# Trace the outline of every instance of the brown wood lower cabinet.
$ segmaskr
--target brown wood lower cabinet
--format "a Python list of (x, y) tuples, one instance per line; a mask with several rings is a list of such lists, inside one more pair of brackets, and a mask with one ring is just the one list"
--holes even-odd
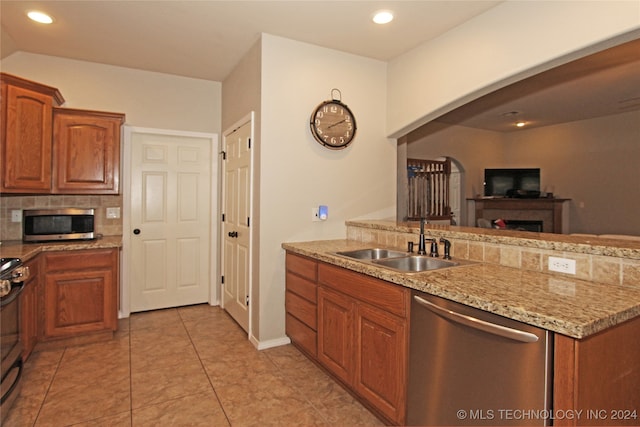
[(554, 420), (554, 425), (563, 426), (590, 425), (640, 425), (640, 339), (640, 316), (581, 340), (574, 339), (560, 334), (555, 334), (554, 351), (554, 388), (553, 392), (554, 410), (568, 412), (577, 416)]
[(39, 323), (38, 312), (38, 296), (40, 292), (40, 287), (39, 258), (35, 258), (25, 263), (25, 266), (29, 268), (30, 274), (29, 278), (25, 281), (23, 290), (20, 296), (20, 340), (23, 347), (22, 357), (24, 362), (27, 360), (37, 343), (38, 337), (38, 327)]
[(118, 249), (95, 249), (88, 250), (47, 252), (43, 254), (42, 266), (44, 271), (44, 314), (43, 339), (69, 337), (90, 332), (113, 331), (117, 329)]
[[(354, 393), (366, 405), (389, 423), (400, 425), (404, 424), (405, 418), (408, 351), (408, 321), (410, 294), (408, 289), (342, 268), (316, 261), (317, 269), (317, 356), (312, 357)], [(287, 302), (287, 332), (296, 346), (301, 346), (298, 338), (288, 332), (295, 329), (298, 316), (291, 316), (288, 308), (297, 306), (294, 299)], [(295, 255), (287, 254), (287, 291), (289, 295), (291, 283), (296, 283), (299, 279), (290, 277), (291, 269), (290, 257)], [(314, 271), (306, 277), (316, 277)]]

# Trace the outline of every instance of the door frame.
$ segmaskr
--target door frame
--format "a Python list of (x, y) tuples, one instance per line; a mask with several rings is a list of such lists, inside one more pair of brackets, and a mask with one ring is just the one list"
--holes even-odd
[(137, 133), (143, 133), (184, 137), (192, 137), (209, 139), (211, 143), (210, 222), (210, 242), (209, 246), (210, 256), (209, 285), (209, 294), (208, 303), (213, 306), (219, 304), (220, 297), (219, 290), (219, 259), (218, 243), (219, 229), (215, 223), (219, 224), (219, 166), (218, 162), (219, 144), (218, 134), (142, 127), (123, 125), (122, 167), (122, 182), (121, 186), (122, 204), (122, 250), (120, 254), (120, 298), (118, 310), (118, 318), (126, 318), (130, 316), (130, 296), (131, 284), (130, 275), (131, 237), (131, 220), (130, 216), (131, 208), (130, 198), (131, 184), (132, 134)]
[[(252, 111), (234, 123), (223, 132), (220, 154), (226, 150), (226, 138), (233, 134), (237, 129), (250, 122), (250, 138), (252, 145), (250, 150), (249, 193), (249, 209), (251, 221), (249, 228), (249, 261), (248, 284), (249, 303), (248, 310), (248, 336), (251, 341), (255, 341), (252, 330), (253, 323), (254, 297), (253, 287), (254, 231), (257, 225), (254, 209), (254, 176), (255, 154), (256, 143), (255, 140), (255, 112)], [(223, 269), (224, 263), (224, 248), (222, 234), (223, 223), (222, 222), (222, 210), (225, 205), (225, 170), (223, 156), (219, 155), (219, 198), (218, 233), (220, 237), (218, 244), (219, 254), (218, 263), (219, 267), (218, 284), (218, 294), (220, 298), (221, 307), (223, 308), (222, 288), (221, 278), (224, 273)]]

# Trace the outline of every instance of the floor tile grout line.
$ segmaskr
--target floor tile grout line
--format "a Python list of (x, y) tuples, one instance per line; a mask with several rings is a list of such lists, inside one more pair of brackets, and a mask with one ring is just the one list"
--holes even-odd
[(55, 369), (48, 386), (45, 392), (41, 403), (36, 416), (33, 421), (33, 427), (37, 424), (38, 419), (40, 416), (44, 407), (47, 397), (55, 380), (61, 365), (62, 361), (67, 350), (65, 346), (60, 357), (56, 364)]
[(217, 392), (211, 378), (207, 372), (206, 368), (202, 359), (193, 340), (192, 336), (189, 331), (185, 323), (185, 320), (178, 309), (178, 314), (184, 327), (191, 344), (198, 358), (198, 360), (205, 374), (218, 403), (226, 419), (229, 426), (232, 426), (231, 421)]
[(128, 328), (127, 327), (128, 335), (128, 339), (129, 361), (129, 412), (130, 426), (133, 427), (134, 424), (133, 419), (133, 387), (132, 356), (132, 347), (131, 326), (130, 317), (127, 318)]

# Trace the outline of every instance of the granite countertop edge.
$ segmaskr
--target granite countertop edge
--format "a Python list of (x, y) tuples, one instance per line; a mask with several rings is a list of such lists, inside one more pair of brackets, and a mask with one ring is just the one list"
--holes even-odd
[(3, 241), (0, 247), (0, 256), (4, 258), (20, 258), (24, 263), (34, 258), (39, 254), (43, 252), (56, 251), (68, 251), (94, 249), (122, 248), (122, 235), (116, 235), (114, 236), (105, 236), (92, 240), (63, 241), (59, 242), (48, 242), (26, 243), (19, 241)]
[(640, 289), (590, 282), (578, 279), (567, 278), (479, 262), (458, 267), (419, 273), (403, 273), (333, 254), (340, 251), (383, 246), (344, 239), (319, 241), (282, 243), (282, 248), (287, 251), (338, 266), (415, 290), (424, 292), (577, 339), (582, 339), (640, 315)]

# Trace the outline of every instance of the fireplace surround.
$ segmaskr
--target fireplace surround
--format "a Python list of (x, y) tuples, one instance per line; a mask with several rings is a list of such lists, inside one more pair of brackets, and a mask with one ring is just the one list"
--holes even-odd
[[(543, 198), (527, 199), (503, 198), (472, 198), (467, 200), (467, 217), (469, 226), (476, 226), (477, 219), (482, 218), (493, 220), (500, 218), (514, 224), (525, 222), (542, 222), (542, 227), (539, 231), (548, 233), (568, 234), (569, 230), (569, 207), (570, 199)], [(538, 228), (529, 230), (537, 232)]]

